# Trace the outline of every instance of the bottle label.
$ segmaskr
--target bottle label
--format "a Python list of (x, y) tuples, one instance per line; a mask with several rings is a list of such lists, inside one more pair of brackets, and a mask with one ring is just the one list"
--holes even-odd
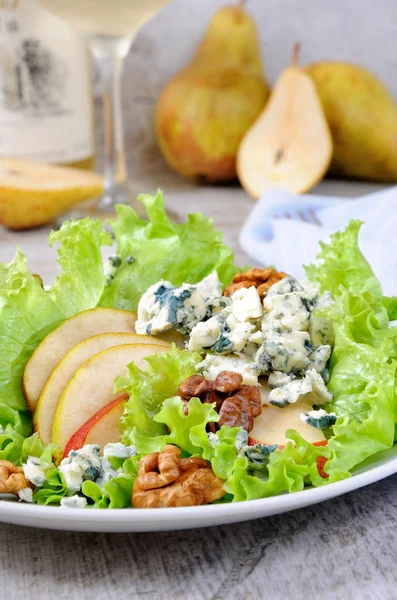
[(44, 10), (32, 0), (0, 0), (0, 156), (32, 159), (48, 162), (68, 163), (78, 161), (93, 155), (93, 143), (92, 98), (90, 76), (89, 57), (84, 42), (71, 26)]

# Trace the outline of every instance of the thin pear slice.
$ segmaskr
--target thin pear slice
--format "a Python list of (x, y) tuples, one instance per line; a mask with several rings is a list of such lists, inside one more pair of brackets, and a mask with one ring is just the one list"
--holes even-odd
[[(119, 442), (121, 437), (120, 420), (124, 410), (124, 404), (126, 400), (125, 398), (124, 400), (114, 405), (111, 410), (110, 410), (97, 421), (89, 431), (84, 441), (84, 444), (96, 444), (100, 446), (101, 450), (109, 443), (114, 443)], [(118, 398), (117, 400), (114, 402), (118, 402)]]
[(331, 134), (314, 84), (310, 77), (297, 66), (297, 50), (296, 48), (294, 64), (282, 72), (275, 86), (268, 104), (253, 126), (249, 129), (240, 146), (237, 159), (237, 171), (241, 184), (252, 197), (258, 198), (269, 189), (277, 188), (297, 193), (302, 193), (311, 189), (323, 178), (331, 162), (333, 147)]
[(33, 419), (34, 430), (38, 432), (41, 439), (44, 444), (50, 443), (51, 439), (53, 422), (56, 409), (65, 388), (68, 383), (79, 368), (88, 360), (96, 354), (108, 348), (121, 345), (132, 344), (141, 344), (143, 343), (164, 346), (168, 344), (154, 337), (135, 334), (121, 333), (106, 333), (87, 338), (72, 348), (53, 371), (46, 383), (36, 406)]
[(22, 382), (23, 391), (29, 408), (33, 413), (44, 386), (52, 372), (71, 349), (78, 343), (87, 338), (98, 334), (115, 332), (130, 333), (135, 333), (135, 322), (137, 318), (136, 313), (109, 308), (97, 308), (84, 311), (68, 319), (46, 336), (36, 349), (27, 363), (24, 372)]
[(325, 437), (321, 430), (315, 428), (301, 421), (300, 416), (302, 412), (313, 410), (311, 405), (302, 401), (298, 402), (289, 406), (282, 408), (270, 405), (262, 405), (262, 413), (254, 419), (254, 426), (249, 435), (251, 442), (255, 442), (265, 444), (277, 444), (283, 446), (287, 443), (286, 432), (289, 429), (293, 429), (299, 432), (304, 439), (311, 443), (316, 443), (324, 441)]
[(63, 451), (71, 436), (92, 416), (104, 406), (119, 396), (121, 392), (115, 393), (114, 388), (115, 379), (119, 376), (124, 376), (127, 372), (127, 366), (131, 363), (135, 363), (139, 368), (144, 369), (148, 366), (144, 359), (154, 353), (169, 351), (169, 345), (161, 346), (150, 344), (135, 344), (133, 345), (123, 345), (110, 348), (95, 355), (82, 366), (75, 374), (66, 387), (58, 404), (54, 419), (52, 433), (52, 442), (60, 447)]
[(72, 450), (79, 450), (86, 444), (97, 444), (102, 451), (106, 444), (119, 442), (121, 437), (120, 420), (124, 410), (124, 405), (129, 395), (124, 394), (106, 405), (96, 413), (74, 433), (66, 445), (64, 450), (63, 457), (67, 457)]

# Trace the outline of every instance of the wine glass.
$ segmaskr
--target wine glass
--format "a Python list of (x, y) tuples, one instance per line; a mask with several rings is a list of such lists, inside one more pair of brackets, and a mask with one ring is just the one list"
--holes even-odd
[(128, 186), (124, 144), (121, 98), (121, 74), (123, 61), (139, 28), (171, 0), (37, 0), (40, 4), (53, 13), (68, 21), (86, 38), (91, 53), (98, 65), (102, 83), (104, 114), (105, 145), (104, 192), (95, 205), (84, 211), (73, 212), (73, 217), (91, 216), (102, 217), (114, 216), (114, 206), (119, 203), (132, 204), (141, 217), (143, 211), (142, 207), (130, 199)]

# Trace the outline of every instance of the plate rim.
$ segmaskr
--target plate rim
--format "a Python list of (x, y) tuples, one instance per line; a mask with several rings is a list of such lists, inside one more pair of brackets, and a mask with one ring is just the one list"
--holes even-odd
[(161, 529), (170, 530), (230, 523), (269, 516), (313, 505), (342, 495), (381, 480), (397, 473), (397, 455), (388, 458), (385, 462), (371, 467), (346, 479), (319, 487), (307, 488), (298, 492), (283, 494), (260, 499), (205, 506), (137, 509), (126, 508), (89, 510), (80, 508), (72, 509), (55, 506), (44, 506), (4, 500), (0, 501), (0, 522), (18, 524), (18, 517), (22, 518), (20, 524), (44, 528), (43, 522), (56, 520), (60, 529), (69, 522), (71, 530), (75, 530), (73, 524), (87, 525), (85, 531), (96, 531), (90, 528), (97, 523), (102, 526), (97, 531), (104, 531), (103, 526), (115, 524), (143, 525), (134, 531), (149, 531), (145, 524), (171, 525)]

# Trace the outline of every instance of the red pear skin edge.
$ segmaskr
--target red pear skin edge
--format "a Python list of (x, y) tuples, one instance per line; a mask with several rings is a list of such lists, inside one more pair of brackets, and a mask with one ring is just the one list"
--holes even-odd
[(128, 394), (123, 394), (104, 406), (87, 420), (71, 437), (65, 447), (62, 457), (62, 459), (66, 458), (71, 450), (78, 450), (83, 447), (86, 438), (94, 425), (105, 415), (116, 406), (129, 398)]

